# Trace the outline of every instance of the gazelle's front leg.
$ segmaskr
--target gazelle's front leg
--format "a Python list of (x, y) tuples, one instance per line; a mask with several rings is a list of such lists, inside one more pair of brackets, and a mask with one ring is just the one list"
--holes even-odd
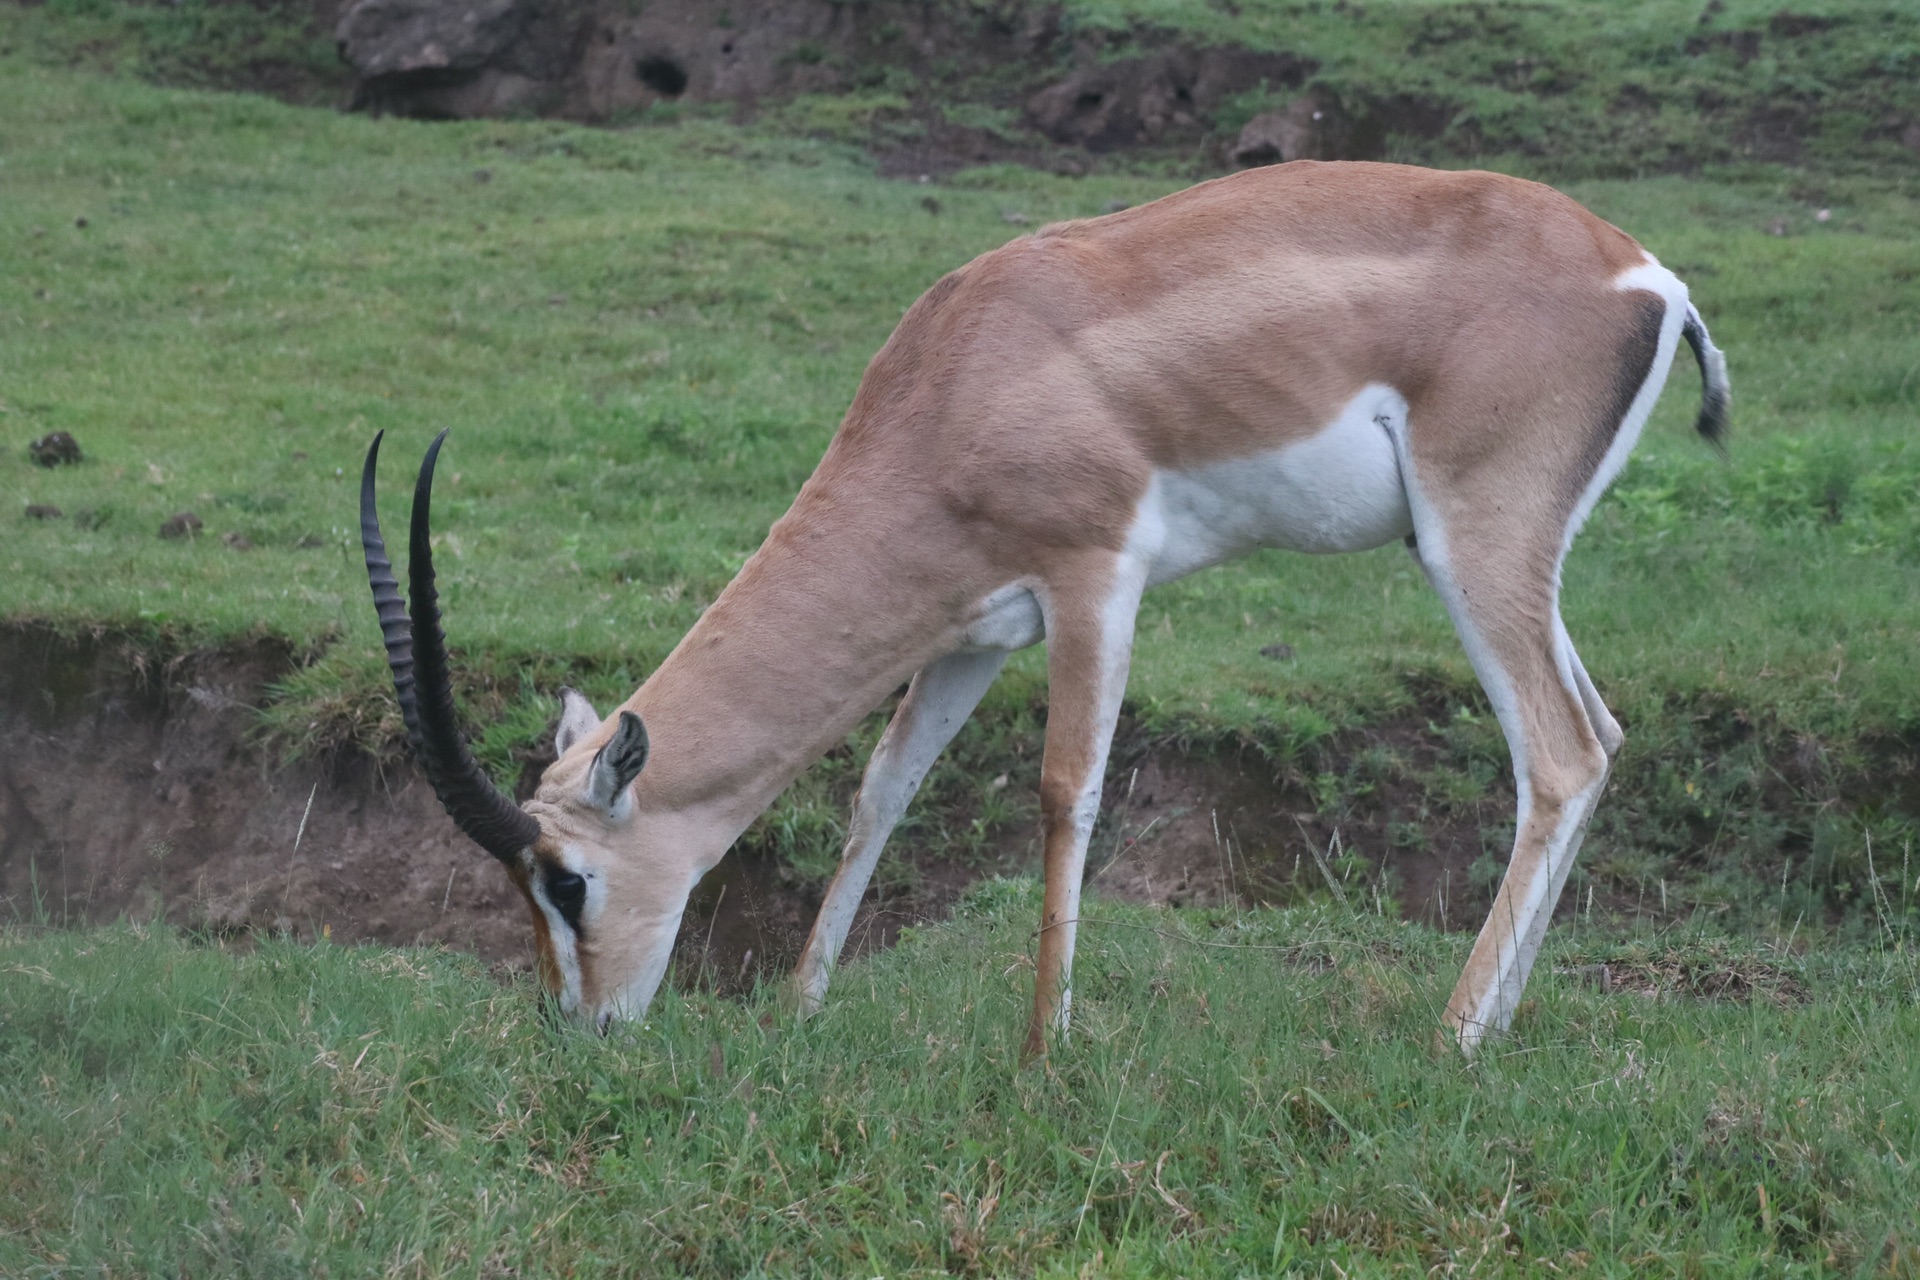
[(1098, 813), (1104, 771), (1125, 688), (1137, 611), (1146, 576), (1145, 559), (1126, 554), (1102, 557), (1064, 585), (1050, 585), (1045, 607), (1048, 642), (1049, 705), (1041, 783), (1045, 889), (1037, 965), (1035, 1001), (1023, 1055), (1028, 1060), (1045, 1053), (1047, 1031), (1065, 1032), (1070, 1018), (1070, 981), (1086, 853)]
[(996, 649), (958, 652), (937, 660), (917, 674), (869, 761), (856, 801), (840, 866), (829, 887), (792, 980), (793, 998), (802, 1016), (818, 1012), (823, 1004), (832, 968), (842, 948), (883, 847), (933, 763), (973, 711), (1005, 663), (1007, 652)]

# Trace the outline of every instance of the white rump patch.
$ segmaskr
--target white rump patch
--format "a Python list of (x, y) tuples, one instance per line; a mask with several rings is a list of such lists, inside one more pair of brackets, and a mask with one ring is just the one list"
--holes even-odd
[(1165, 530), (1150, 570), (1150, 584), (1169, 581), (1266, 546), (1316, 554), (1367, 550), (1404, 537), (1414, 528), (1392, 437), (1404, 429), (1408, 404), (1396, 390), (1382, 384), (1370, 384), (1353, 397), (1330, 424), (1312, 436), (1273, 451), (1190, 470), (1161, 472), (1156, 476), (1157, 502)]
[(1662, 298), (1666, 307), (1654, 359), (1609, 448), (1575, 508), (1563, 540), (1562, 557), (1608, 486), (1624, 467), (1664, 387), (1681, 335), (1689, 302), (1687, 286), (1648, 253), (1644, 263), (1621, 273), (1613, 282), (1617, 291), (1648, 291)]

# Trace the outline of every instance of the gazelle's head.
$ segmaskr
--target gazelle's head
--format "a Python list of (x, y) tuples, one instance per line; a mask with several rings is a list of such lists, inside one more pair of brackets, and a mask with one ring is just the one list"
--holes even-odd
[(524, 809), (498, 790), (475, 761), (457, 725), (445, 641), (440, 624), (430, 538), (430, 488), (444, 430), (428, 450), (417, 479), (409, 539), (409, 600), (403, 604), (380, 531), (375, 504), (375, 473), (381, 436), (376, 436), (366, 458), (361, 491), (361, 527), (368, 574), (399, 702), (414, 755), (449, 815), (473, 840), (501, 861), (531, 907), (541, 975), (565, 1012), (603, 1031), (613, 1018), (639, 1018), (662, 980), (696, 872), (689, 860), (699, 833), (681, 829), (671, 813), (648, 813), (636, 799), (634, 785), (648, 758), (648, 734), (638, 715), (627, 709), (605, 723), (584, 697), (567, 689), (556, 737), (557, 759)]

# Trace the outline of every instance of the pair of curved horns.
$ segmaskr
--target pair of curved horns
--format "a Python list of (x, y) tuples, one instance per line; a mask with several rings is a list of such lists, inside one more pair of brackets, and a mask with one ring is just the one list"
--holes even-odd
[(375, 499), (377, 458), (384, 432), (377, 433), (366, 456), (361, 489), (361, 531), (367, 571), (397, 697), (414, 755), (445, 809), (465, 833), (495, 857), (511, 863), (540, 836), (539, 824), (492, 783), (473, 757), (457, 725), (444, 633), (441, 626), (430, 541), (431, 486), (438, 455), (447, 432), (442, 430), (425, 453), (416, 484), (409, 539), (409, 601), (403, 604), (378, 521)]

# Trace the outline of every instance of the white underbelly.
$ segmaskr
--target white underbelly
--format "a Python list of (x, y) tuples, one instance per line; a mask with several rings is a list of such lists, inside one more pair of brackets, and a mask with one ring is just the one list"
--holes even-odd
[(1321, 432), (1277, 450), (1194, 469), (1159, 471), (1141, 510), (1133, 544), (1151, 556), (1149, 583), (1163, 583), (1265, 546), (1319, 554), (1366, 550), (1407, 536), (1413, 525), (1392, 439), (1405, 425), (1406, 402), (1394, 389), (1378, 384), (1365, 387)]
[[(1413, 526), (1393, 439), (1405, 429), (1407, 407), (1404, 398), (1390, 387), (1374, 383), (1365, 388), (1320, 432), (1277, 450), (1193, 469), (1157, 471), (1142, 499), (1123, 554), (1148, 560), (1147, 585), (1167, 582), (1265, 546), (1318, 554), (1366, 550), (1406, 537)], [(959, 638), (962, 649), (1021, 649), (1045, 638), (1044, 613), (1032, 583), (1009, 583), (975, 604)]]

